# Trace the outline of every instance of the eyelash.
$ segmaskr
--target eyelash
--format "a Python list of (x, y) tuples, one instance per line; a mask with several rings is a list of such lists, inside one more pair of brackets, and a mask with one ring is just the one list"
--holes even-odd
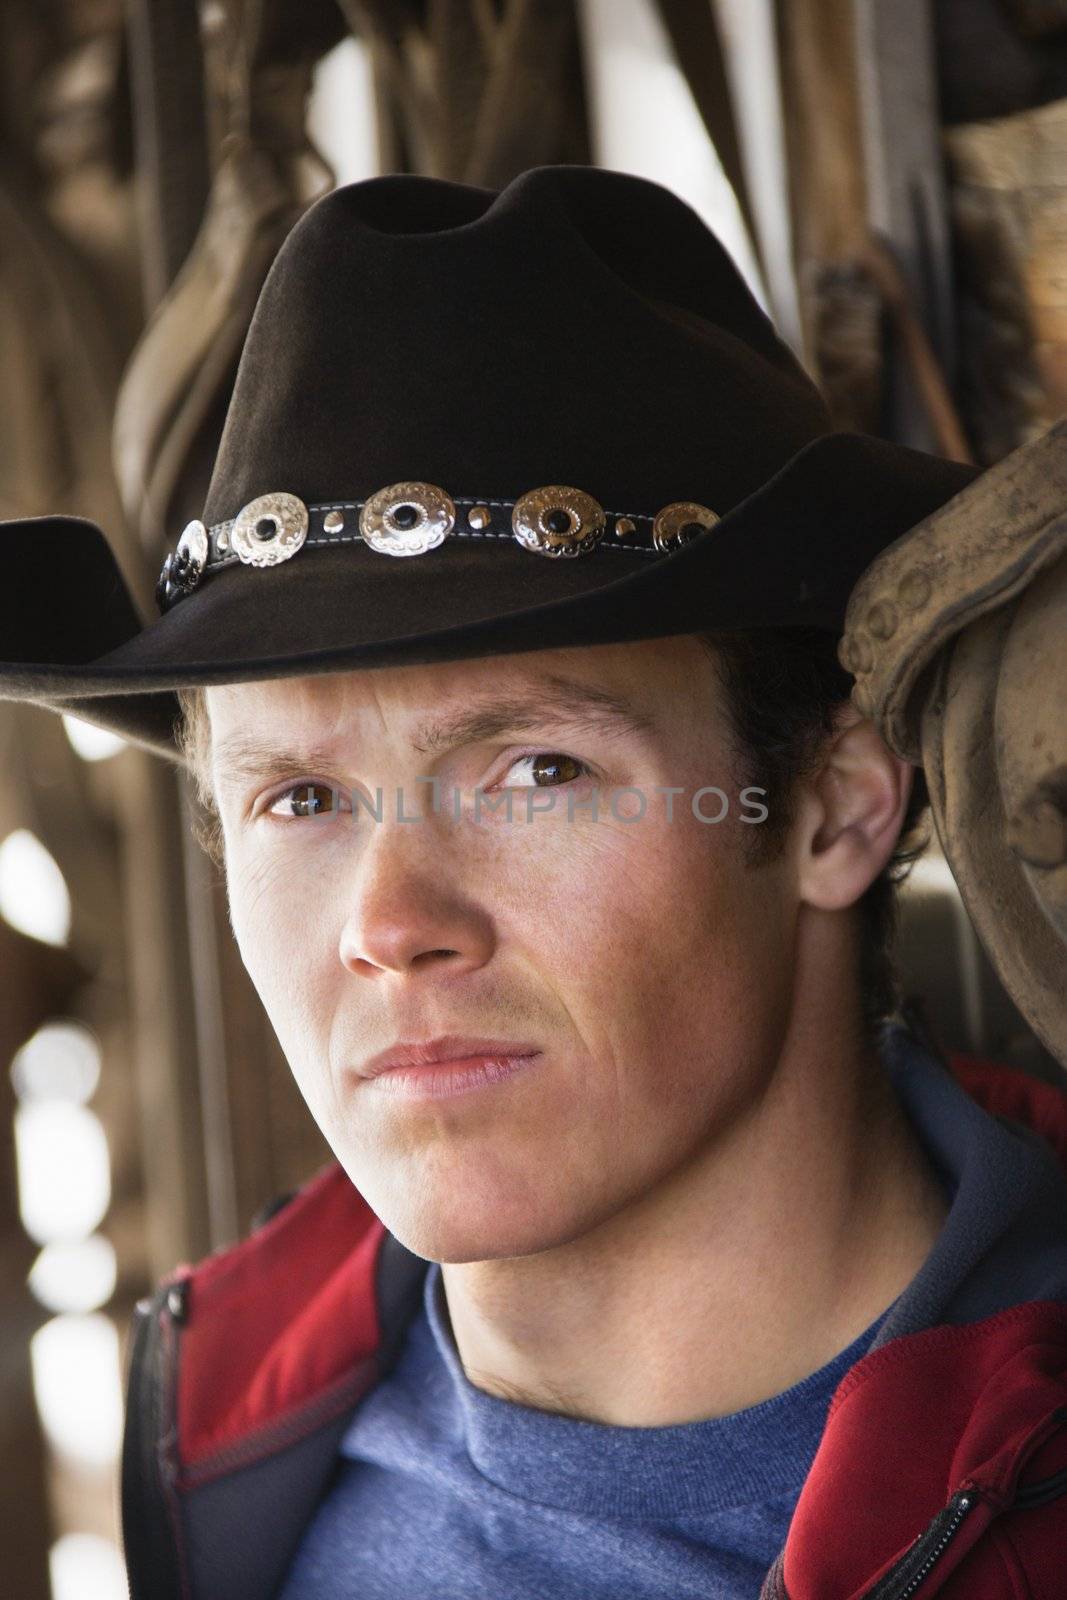
[[(561, 750), (541, 747), (513, 757), (504, 773), (509, 772), (521, 762), (533, 762), (539, 757), (549, 756), (563, 759), (574, 764), (579, 770), (578, 777), (556, 784), (545, 785), (529, 784), (515, 787), (531, 789), (546, 788), (566, 788), (596, 775), (588, 763)], [(284, 816), (273, 815), (273, 808), (280, 802), (303, 790), (325, 789), (336, 795), (344, 795), (344, 790), (323, 780), (301, 780), (277, 793), (264, 806), (263, 814), (275, 822), (289, 823), (312, 820), (308, 817)]]

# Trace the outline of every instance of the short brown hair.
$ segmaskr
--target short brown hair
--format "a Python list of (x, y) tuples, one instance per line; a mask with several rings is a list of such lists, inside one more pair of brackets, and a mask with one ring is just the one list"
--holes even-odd
[(211, 780), (210, 761), (210, 720), (204, 688), (199, 686), (177, 688), (176, 692), (181, 711), (176, 731), (176, 744), (182, 759), (192, 778), (200, 813), (194, 824), (194, 833), (198, 842), (215, 865), (221, 867), (225, 864), (221, 821)]

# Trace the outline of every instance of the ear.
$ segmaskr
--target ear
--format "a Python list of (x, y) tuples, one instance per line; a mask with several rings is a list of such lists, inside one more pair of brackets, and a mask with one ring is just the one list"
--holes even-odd
[(824, 910), (842, 909), (856, 902), (885, 867), (897, 842), (911, 793), (914, 768), (889, 750), (874, 724), (848, 703), (838, 715), (818, 772), (798, 786), (794, 835), (800, 900)]

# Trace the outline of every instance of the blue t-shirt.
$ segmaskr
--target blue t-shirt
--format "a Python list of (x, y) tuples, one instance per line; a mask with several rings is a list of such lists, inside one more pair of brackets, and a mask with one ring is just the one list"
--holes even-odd
[(849, 1369), (868, 1351), (891, 1308), (827, 1365), (774, 1398), (724, 1417), (662, 1427), (620, 1427), (549, 1413), (487, 1394), (466, 1378), (452, 1333), (439, 1263), (428, 1269), (422, 1309), (411, 1325), (397, 1364), (360, 1405), (342, 1443), (339, 1472), (302, 1541), (278, 1600), (616, 1600), (753, 1599), (780, 1548), (821, 1439), (832, 1394)]

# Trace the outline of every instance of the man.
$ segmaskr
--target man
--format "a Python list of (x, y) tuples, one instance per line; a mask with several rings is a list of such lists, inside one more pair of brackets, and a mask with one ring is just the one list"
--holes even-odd
[(133, 1346), (122, 1491), (133, 1595), (343, 1600), (383, 1596), (985, 1596), (1058, 1595), (1067, 1554), (1067, 1175), (1029, 1121), (1067, 1117), (1060, 1090), (961, 1063), (969, 1088), (886, 1010), (886, 873), (922, 802), (910, 770), (851, 707), (833, 652), (849, 590), (873, 554), (971, 481), (971, 471), (830, 428), (821, 402), (698, 219), (665, 190), (622, 174), (559, 167), (528, 172), (499, 195), (424, 179), (381, 179), (338, 191), (312, 207), (279, 254), (252, 322), (205, 510), (160, 575), (160, 620), (142, 629), (99, 536), (59, 519), (18, 542), (22, 605), (66, 540), (100, 616), (90, 639), (10, 612), (5, 690), (88, 713), (173, 756), (175, 690), (186, 714), (177, 740), (217, 820), (234, 935), (296, 1077), (339, 1161), (236, 1248), (175, 1274), (143, 1312)]

